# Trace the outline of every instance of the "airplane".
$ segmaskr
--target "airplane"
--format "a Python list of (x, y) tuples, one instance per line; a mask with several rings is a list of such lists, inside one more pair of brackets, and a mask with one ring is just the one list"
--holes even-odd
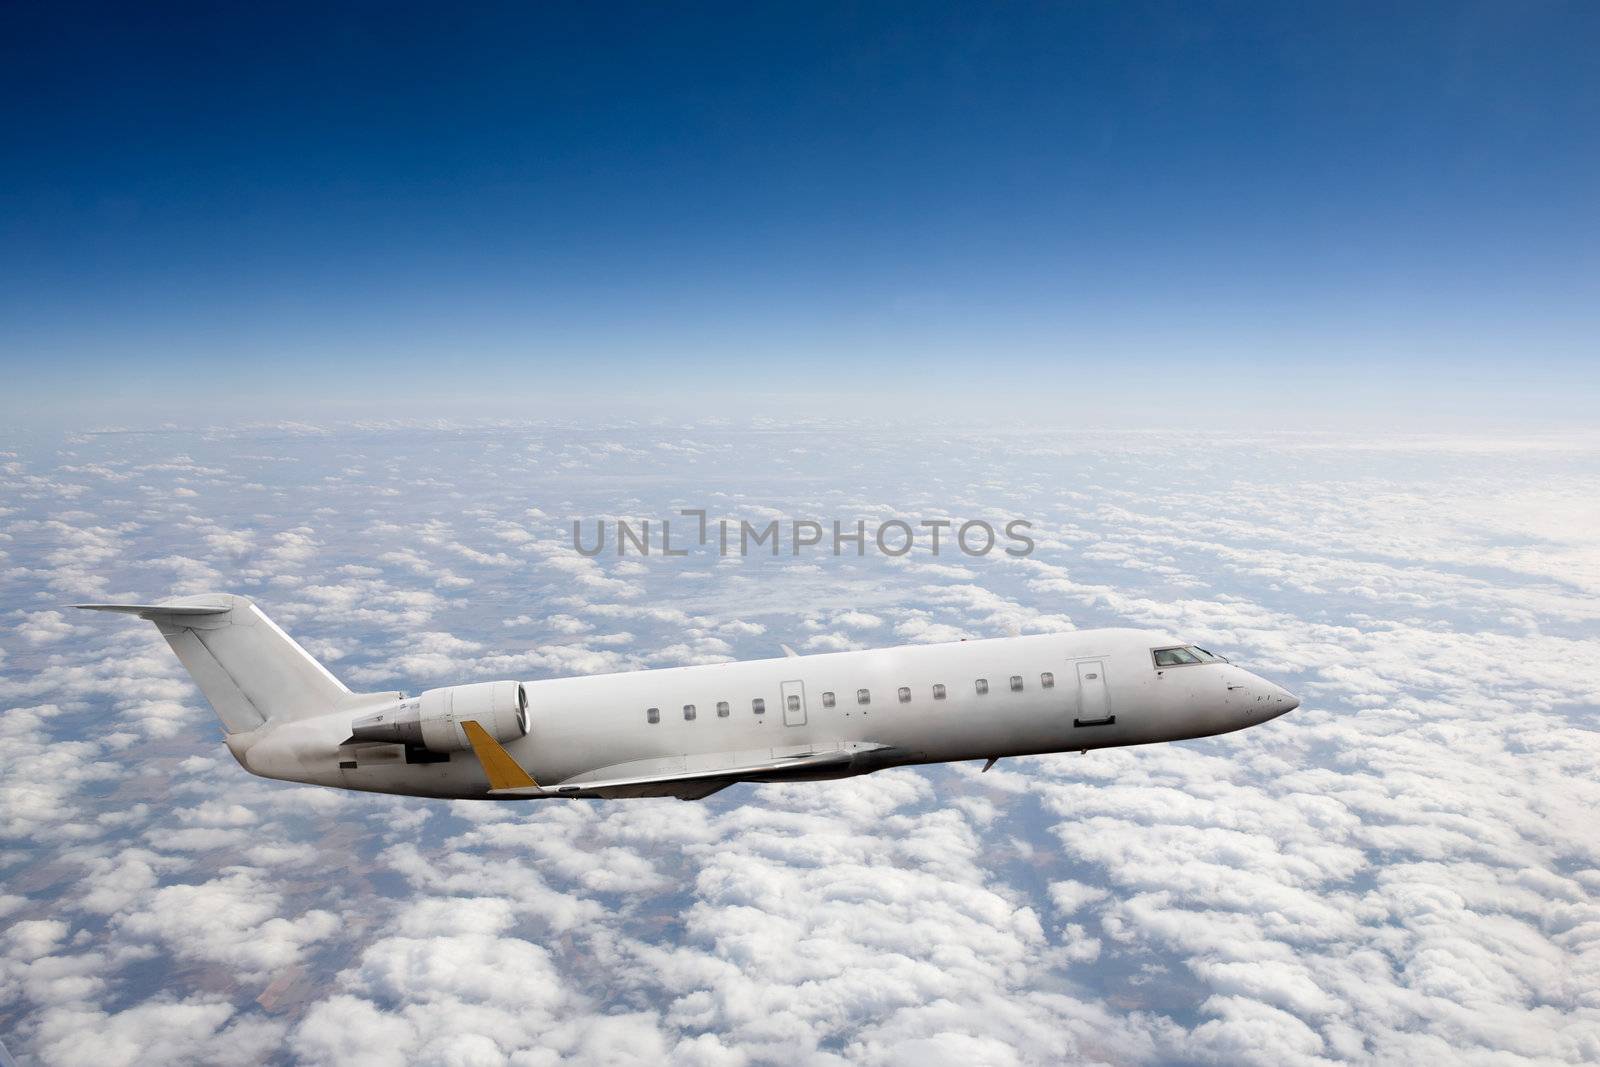
[(352, 692), (244, 595), (203, 593), (154, 604), (81, 604), (80, 609), (131, 614), (155, 623), (220, 718), (229, 751), (246, 771), (261, 777), (363, 791), (437, 798), (488, 799), (674, 797), (699, 800), (738, 782), (820, 781), (860, 775), (888, 767), (983, 759), (987, 772), (1000, 758), (1126, 746), (1211, 736), (1259, 724), (1299, 707), (1299, 700), (1284, 689), (1193, 644), (1139, 629), (1098, 629), (799, 656), (786, 647), (779, 658), (530, 681), (480, 681), (408, 694)]

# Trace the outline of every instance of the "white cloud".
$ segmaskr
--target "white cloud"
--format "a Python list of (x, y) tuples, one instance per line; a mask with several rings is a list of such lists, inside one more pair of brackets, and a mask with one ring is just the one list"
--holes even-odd
[(65, 1006), (44, 1012), (35, 1024), (34, 1045), (40, 1064), (65, 1066), (92, 1063), (106, 1067), (132, 1067), (153, 1063), (204, 1063), (227, 1067), (244, 1067), (266, 1061), (282, 1044), (284, 1024), (256, 1017), (235, 1019), (235, 1008), (219, 998), (199, 998), (177, 1001), (159, 997), (114, 1013)]
[(61, 611), (51, 611), (28, 612), (22, 613), (22, 622), (16, 625), (13, 631), (17, 637), (33, 645), (53, 643), (83, 631), (67, 622)]
[(49, 732), (51, 721), (63, 713), (56, 705), (9, 708), (0, 719), (0, 833), (7, 838), (32, 838), (65, 842), (99, 835), (97, 830), (73, 801), (74, 793), (86, 784), (118, 777), (118, 766), (98, 759), (101, 747), (93, 741), (54, 741)]
[[(1594, 843), (1597, 580), (1591, 452), (1222, 438), (969, 435), (955, 458), (908, 481), (904, 446), (853, 438), (846, 456), (822, 434), (796, 452), (750, 440), (727, 459), (784, 475), (706, 503), (726, 515), (1028, 514), (1040, 544), (1033, 558), (587, 559), (570, 550), (562, 517), (629, 509), (670, 515), (683, 480), (682, 428), (621, 427), (572, 437), (522, 426), (496, 429), (497, 450), (457, 448), (443, 425), (337, 433), (215, 431), (203, 469), (162, 439), (79, 440), (71, 471), (42, 459), (1, 475), (0, 561), (19, 625), (0, 637), (0, 913), (0, 1011), (21, 1023), (8, 1040), (25, 1063), (107, 1062), (254, 1062), (282, 1054), (313, 1062), (1037, 1063), (1590, 1062), (1600, 1057), (1600, 855)], [(354, 684), (427, 685), (775, 655), (779, 640), (814, 650), (1123, 624), (1172, 630), (1280, 679), (1307, 698), (1295, 715), (1218, 741), (885, 774), (848, 782), (731, 789), (708, 800), (476, 806), (356, 795), (251, 780), (221, 749), (213, 720), (153, 629), (65, 615), (65, 599), (165, 594), (171, 584), (244, 590)], [(652, 466), (636, 480), (599, 480), (620, 457)], [(275, 1014), (254, 1003), (271, 982)]]
[(224, 964), (244, 976), (256, 978), (298, 962), (305, 947), (334, 933), (339, 921), (333, 913), (314, 909), (291, 919), (279, 915), (283, 897), (258, 871), (236, 867), (205, 883), (164, 885), (141, 902), (141, 909), (117, 916), (116, 928), (132, 937), (153, 940), (178, 956)]

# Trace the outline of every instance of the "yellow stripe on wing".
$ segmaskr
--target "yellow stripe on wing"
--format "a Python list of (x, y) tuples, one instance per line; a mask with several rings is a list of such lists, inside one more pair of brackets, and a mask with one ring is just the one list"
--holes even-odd
[(495, 739), (475, 721), (463, 720), (461, 725), (490, 782), (491, 789), (496, 790), (512, 788), (538, 788), (537, 783)]

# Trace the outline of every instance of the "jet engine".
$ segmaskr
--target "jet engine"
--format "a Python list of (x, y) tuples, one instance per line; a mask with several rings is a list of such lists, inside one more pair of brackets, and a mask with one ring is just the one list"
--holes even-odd
[(404, 701), (395, 708), (357, 718), (352, 724), (352, 735), (347, 743), (373, 742), (399, 744), (444, 753), (468, 749), (471, 745), (459, 723), (473, 720), (498, 742), (505, 743), (527, 735), (528, 730), (527, 699), (524, 687), (516, 681), (497, 681), (455, 686), (426, 691), (416, 698)]

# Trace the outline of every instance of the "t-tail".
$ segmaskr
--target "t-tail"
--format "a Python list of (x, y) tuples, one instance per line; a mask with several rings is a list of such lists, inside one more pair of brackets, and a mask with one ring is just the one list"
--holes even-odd
[[(527, 697), (519, 681), (483, 682), (431, 690), (409, 699), (399, 692), (354, 693), (244, 596), (213, 592), (151, 604), (80, 604), (78, 608), (135, 615), (155, 624), (220, 718), (229, 750), (246, 770), (263, 777), (351, 788), (386, 788), (346, 776), (364, 751), (371, 764), (388, 752), (397, 766), (437, 765), (452, 753), (471, 751), (482, 765), (487, 787), (540, 796), (541, 789), (500, 746), (528, 734)], [(425, 782), (403, 791), (430, 795)]]
[(251, 732), (266, 724), (316, 717), (364, 702), (261, 611), (248, 597), (229, 594), (207, 594), (178, 598), (161, 604), (79, 604), (82, 609), (132, 614), (154, 622), (216, 712), (227, 734)]

